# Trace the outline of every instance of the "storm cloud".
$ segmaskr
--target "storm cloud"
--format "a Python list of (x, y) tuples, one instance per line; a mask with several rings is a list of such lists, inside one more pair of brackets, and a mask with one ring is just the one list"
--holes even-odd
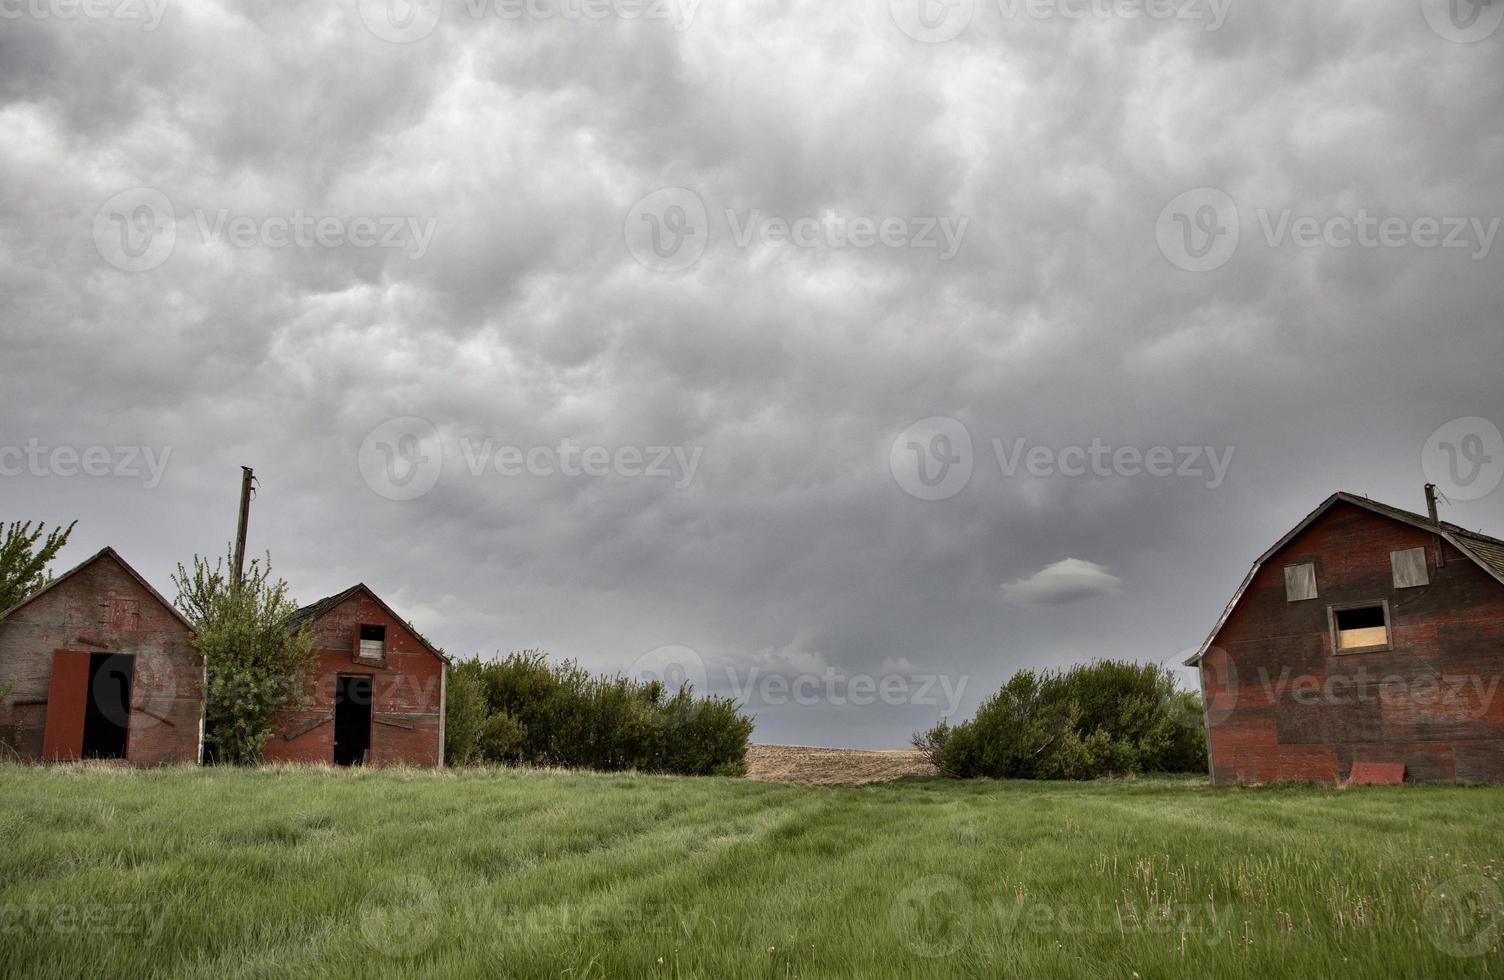
[[(1504, 416), (1504, 249), (1489, 233), (1504, 212), (1504, 10), (1456, 22), (1433, 0), (1110, 4), (905, 0), (883, 3), (260, 2), (73, 5), (30, 0), (3, 5), (0, 33), (0, 353), (2, 517), (80, 522), (62, 566), (111, 543), (163, 591), (176, 562), (223, 552), (234, 528), (241, 464), (259, 475), (250, 541), (307, 602), (364, 580), (451, 655), (540, 648), (615, 672), (664, 647), (693, 651), (711, 688), (748, 694), (760, 741), (891, 747), (957, 706), (916, 692), (943, 676), (968, 712), (1014, 671), (1110, 656), (1175, 663), (1202, 640), (1253, 559), (1335, 489), (1418, 508), (1424, 481), (1440, 482), (1454, 523), (1504, 533), (1494, 440)], [(748, 678), (794, 672), (837, 678), (810, 702), (768, 696)], [(861, 703), (847, 695), (852, 678), (898, 676), (914, 696)]]

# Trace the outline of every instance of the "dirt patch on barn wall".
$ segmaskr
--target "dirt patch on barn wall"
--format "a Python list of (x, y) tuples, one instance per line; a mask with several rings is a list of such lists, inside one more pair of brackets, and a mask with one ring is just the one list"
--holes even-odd
[(861, 750), (754, 744), (748, 747), (748, 779), (808, 785), (861, 785), (915, 777), (933, 777), (937, 771), (915, 749)]

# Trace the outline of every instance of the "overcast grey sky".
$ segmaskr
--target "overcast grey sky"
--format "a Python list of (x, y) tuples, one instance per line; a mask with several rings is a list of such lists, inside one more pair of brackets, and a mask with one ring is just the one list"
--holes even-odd
[(241, 463), (259, 473), (250, 537), (306, 603), (363, 579), (452, 655), (540, 647), (606, 672), (667, 663), (748, 696), (761, 741), (895, 747), (948, 711), (964, 715), (1014, 671), (1112, 656), (1178, 663), (1204, 637), (1253, 559), (1332, 491), (1344, 489), (1417, 510), (1427, 478), (1442, 484), (1450, 521), (1504, 534), (1504, 313), (1504, 5), (1441, 0), (1150, 0), (899, 0), (867, 3), (583, 0), (260, 2), (0, 0), (0, 517), (80, 521), (60, 569), (111, 543), (165, 592), (175, 562), (223, 550), (233, 531)]

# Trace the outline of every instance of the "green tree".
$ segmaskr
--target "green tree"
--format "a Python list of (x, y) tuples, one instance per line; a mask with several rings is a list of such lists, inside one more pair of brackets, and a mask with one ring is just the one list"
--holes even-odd
[(4, 534), (0, 541), (0, 612), (9, 609), (46, 585), (52, 577), (47, 567), (65, 544), (77, 522), (70, 523), (66, 528), (57, 527), (43, 537), (46, 525), (40, 522), (33, 528), (32, 522), (11, 522), (4, 527)]
[(269, 554), (264, 561), (253, 559), (238, 585), (226, 569), (233, 567), (229, 559), (220, 559), (211, 567), (207, 560), (195, 555), (191, 571), (180, 564), (172, 579), (177, 589), (176, 605), (194, 626), (195, 641), (206, 662), (206, 754), (210, 762), (247, 765), (258, 763), (278, 712), (306, 705), (314, 675), (313, 636), (306, 628), (295, 628), (294, 616), (298, 608), (282, 579), (272, 580)]

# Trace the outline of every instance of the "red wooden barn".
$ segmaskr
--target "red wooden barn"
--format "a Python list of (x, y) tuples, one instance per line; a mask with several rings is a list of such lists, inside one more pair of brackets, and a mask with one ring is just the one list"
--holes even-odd
[(0, 615), (0, 686), (14, 684), (0, 703), (0, 740), (23, 760), (116, 759), (139, 764), (198, 762), (202, 756), (203, 662), (192, 642), (190, 624), (111, 548), (106, 548)]
[(1203, 646), (1187, 664), (1199, 667), (1206, 713), (1212, 781), (1219, 785), (1294, 780), (1332, 783), (1388, 776), (1418, 782), (1504, 782), (1504, 541), (1434, 519), (1416, 514), (1340, 492), (1326, 500), (1256, 562)]
[(263, 755), (266, 760), (343, 764), (405, 764), (437, 766), (443, 763), (446, 658), (363, 583), (300, 609), (294, 624), (312, 629), (317, 666), (312, 700), (304, 708), (283, 713)]

